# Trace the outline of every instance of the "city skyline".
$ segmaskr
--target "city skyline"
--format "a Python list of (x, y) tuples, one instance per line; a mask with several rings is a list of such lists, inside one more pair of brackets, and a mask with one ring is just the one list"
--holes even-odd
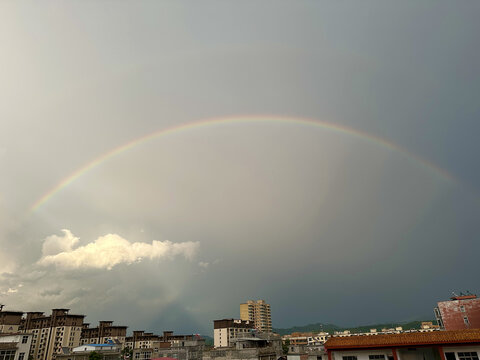
[(480, 170), (479, 161), (480, 107), (478, 2), (425, 1), (315, 1), (207, 2), (4, 2), (0, 4), (0, 98), (0, 303), (10, 310), (46, 312), (57, 307), (88, 315), (87, 323), (108, 320), (147, 330), (209, 333), (212, 319), (239, 318), (239, 304), (250, 299), (264, 299), (271, 306), (274, 329), (319, 322), (342, 326), (434, 319), (433, 306), (456, 290), (478, 293), (477, 255), (480, 251)]

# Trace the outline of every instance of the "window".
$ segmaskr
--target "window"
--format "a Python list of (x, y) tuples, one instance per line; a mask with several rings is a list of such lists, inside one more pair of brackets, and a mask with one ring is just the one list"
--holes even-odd
[(459, 352), (457, 353), (459, 360), (479, 360), (477, 352)]
[(465, 312), (465, 308), (462, 304), (460, 307), (460, 311), (463, 312)]
[(0, 350), (0, 360), (14, 360), (16, 350)]
[(342, 356), (342, 360), (357, 360), (357, 356)]
[(374, 355), (369, 355), (369, 360), (373, 360), (378, 359), (384, 360), (385, 358), (386, 357), (382, 354), (383, 355), (376, 354)]
[(18, 360), (24, 360), (25, 354), (24, 352), (20, 353), (19, 354)]
[(446, 352), (445, 355), (446, 360), (456, 360), (456, 357), (454, 352)]
[(467, 316), (464, 316), (463, 320), (464, 318), (464, 323), (467, 325), (469, 325), (469, 321)]
[(22, 343), (24, 344), (28, 342), (28, 336), (23, 336), (22, 339)]

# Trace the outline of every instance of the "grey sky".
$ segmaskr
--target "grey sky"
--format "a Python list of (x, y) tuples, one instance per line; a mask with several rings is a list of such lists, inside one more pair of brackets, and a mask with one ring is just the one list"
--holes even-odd
[[(474, 1), (328, 1), (68, 2), (0, 3), (0, 277), (0, 302), (11, 308), (48, 311), (53, 306), (69, 306), (76, 313), (87, 313), (90, 322), (109, 318), (137, 329), (211, 332), (211, 319), (238, 316), (238, 304), (249, 298), (264, 298), (272, 304), (273, 326), (280, 327), (319, 321), (346, 325), (431, 317), (433, 304), (456, 290), (480, 291), (478, 280), (480, 193), (479, 141), (480, 90), (479, 3)], [(362, 131), (395, 144), (449, 172), (456, 180), (452, 182), (412, 158), (371, 142), (314, 127), (260, 123), (205, 127), (160, 138), (143, 144), (110, 159), (64, 188), (33, 214), (28, 207), (64, 178), (110, 149), (160, 129), (204, 119), (254, 114), (318, 119)]]

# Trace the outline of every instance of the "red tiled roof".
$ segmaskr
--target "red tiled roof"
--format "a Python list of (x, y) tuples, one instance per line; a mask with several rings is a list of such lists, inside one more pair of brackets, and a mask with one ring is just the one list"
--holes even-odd
[(418, 332), (394, 334), (364, 335), (355, 335), (344, 337), (330, 337), (325, 344), (325, 348), (329, 350), (342, 349), (373, 348), (392, 347), (413, 346), (432, 345), (472, 343), (480, 344), (480, 329), (473, 329), (469, 330), (442, 331), (424, 332)]

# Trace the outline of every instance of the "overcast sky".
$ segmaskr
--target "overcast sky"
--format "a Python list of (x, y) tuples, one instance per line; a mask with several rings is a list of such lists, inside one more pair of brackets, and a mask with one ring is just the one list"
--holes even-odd
[[(260, 297), (271, 304), (274, 328), (317, 322), (350, 325), (433, 318), (433, 306), (456, 291), (479, 292), (480, 214), (480, 29), (478, 1), (275, 1), (113, 1), (1, 2), (0, 11), (0, 300), (9, 310), (49, 311), (54, 307), (69, 307), (73, 313), (87, 314), (87, 321), (112, 320), (138, 330), (212, 333), (212, 319), (239, 316), (239, 303)], [(292, 122), (241, 122), (197, 127), (142, 142), (98, 164), (55, 193), (33, 212), (28, 209), (63, 180), (113, 149), (159, 130), (213, 118), (262, 119), (262, 115)], [(331, 128), (302, 125), (294, 120), (306, 118), (331, 123)], [(350, 133), (331, 130), (336, 126), (349, 128)], [(370, 137), (352, 135), (356, 130)]]

